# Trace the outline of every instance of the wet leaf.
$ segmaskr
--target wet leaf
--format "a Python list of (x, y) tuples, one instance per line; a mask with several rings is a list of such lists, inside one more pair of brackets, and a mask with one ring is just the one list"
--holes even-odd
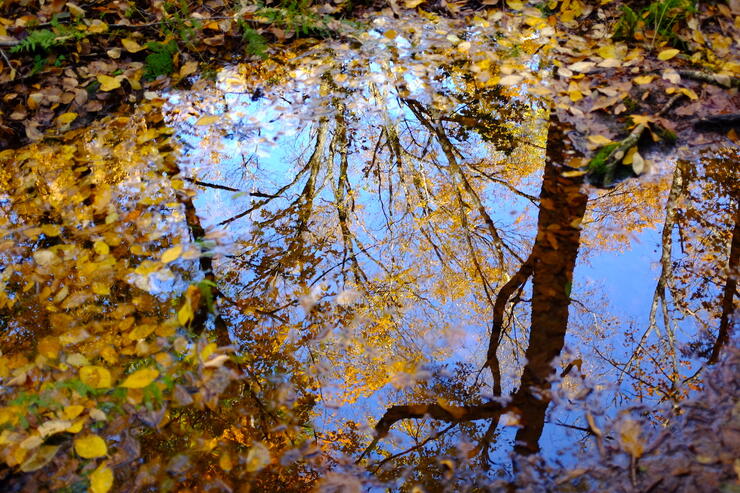
[(619, 433), (619, 441), (620, 445), (625, 452), (629, 453), (632, 457), (637, 458), (641, 457), (644, 451), (644, 444), (640, 436), (641, 432), (641, 428), (639, 423), (633, 419), (627, 418), (622, 421)]
[(179, 258), (183, 250), (182, 245), (177, 245), (166, 250), (162, 255), (161, 258), (162, 263), (169, 263), (174, 261)]
[(198, 121), (197, 119), (196, 125), (200, 126), (204, 126), (211, 125), (219, 121), (221, 118), (220, 116), (212, 115), (211, 116), (207, 116), (201, 117)]

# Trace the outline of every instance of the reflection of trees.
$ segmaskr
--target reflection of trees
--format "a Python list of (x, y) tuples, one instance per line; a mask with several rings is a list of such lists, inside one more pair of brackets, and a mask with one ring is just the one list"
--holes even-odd
[[(475, 146), (503, 154), (484, 143), (496, 140), (495, 132), (509, 143), (516, 142), (522, 129), (506, 128), (516, 119), (532, 118), (520, 101), (505, 112), (508, 95), (488, 89), (481, 94), (494, 98), (484, 105), (475, 95), (458, 92), (432, 105), (414, 97), (396, 98), (393, 84), (370, 83), (367, 89), (346, 89), (325, 74), (317, 84), (326, 97), (320, 120), (309, 125), (294, 142), (296, 159), (284, 180), (271, 191), (259, 185), (260, 192), (247, 207), (216, 222), (237, 231), (251, 219), (251, 228), (238, 250), (219, 268), (226, 283), (223, 288), (237, 337), (267, 324), (291, 341), (318, 339), (312, 352), (320, 347), (323, 354), (369, 385), (363, 393), (379, 388), (392, 376), (381, 365), (399, 363), (398, 369), (409, 369), (423, 357), (423, 337), (435, 332), (435, 317), (451, 299), (463, 300), (486, 326), (493, 310), (496, 286), (505, 275), (510, 261), (520, 261), (520, 245), (506, 238), (506, 229), (496, 217), (490, 188), (496, 187), (536, 203), (537, 199), (511, 185), (493, 159), (475, 157)], [(327, 302), (328, 295), (347, 289), (363, 294), (351, 313)], [(319, 328), (335, 319), (348, 329), (345, 335), (328, 338)], [(306, 323), (295, 299), (300, 297), (311, 318)], [(487, 106), (499, 108), (496, 119), (484, 118)], [(377, 111), (365, 116), (359, 108), (375, 105)], [(242, 184), (226, 184), (220, 188), (246, 189)], [(366, 361), (359, 365), (349, 355)], [(443, 318), (436, 329), (445, 327)]]
[(497, 369), (497, 351), (503, 329), (502, 322), (504, 307), (528, 279), (532, 277), (532, 300), (530, 333), (526, 354), (527, 361), (518, 389), (507, 404), (497, 399), (478, 404), (450, 405), (442, 403), (397, 405), (390, 407), (376, 425), (377, 439), (387, 435), (391, 427), (400, 420), (430, 417), (436, 420), (452, 423), (489, 419), (491, 424), (478, 449), (487, 458), (490, 441), (499, 419), (504, 412), (513, 412), (519, 415), (523, 424), (516, 436), (518, 453), (529, 454), (539, 450), (538, 442), (544, 426), (545, 413), (549, 403), (549, 379), (553, 373), (552, 363), (562, 350), (566, 333), (573, 271), (578, 251), (580, 233), (579, 224), (584, 214), (587, 201), (586, 196), (580, 190), (580, 179), (561, 177), (563, 162), (572, 151), (561, 127), (554, 120), (548, 135), (547, 158), (540, 197), (540, 206), (537, 237), (527, 260), (522, 263), (519, 269), (500, 290), (494, 306), (494, 328), (489, 346), (487, 363), (494, 377), (494, 397), (501, 397), (500, 373)]

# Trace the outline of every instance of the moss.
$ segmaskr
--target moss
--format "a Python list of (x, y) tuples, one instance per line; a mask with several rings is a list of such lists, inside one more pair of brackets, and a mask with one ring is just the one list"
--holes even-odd
[(147, 47), (150, 51), (145, 60), (145, 67), (144, 80), (153, 80), (162, 75), (169, 75), (174, 71), (173, 56), (177, 51), (177, 45), (173, 40), (168, 43), (164, 43), (152, 42), (147, 44)]
[(587, 166), (589, 173), (596, 175), (603, 175), (606, 171), (606, 160), (609, 155), (618, 145), (618, 143), (611, 143), (599, 149), (594, 156), (589, 162)]
[(624, 98), (622, 102), (625, 106), (627, 109), (629, 113), (637, 113), (637, 111), (640, 107), (639, 103), (632, 98), (628, 96), (628, 97)]
[(656, 125), (654, 129), (654, 133), (664, 141), (667, 143), (672, 145), (676, 143), (677, 139), (677, 135), (672, 131), (660, 125)]

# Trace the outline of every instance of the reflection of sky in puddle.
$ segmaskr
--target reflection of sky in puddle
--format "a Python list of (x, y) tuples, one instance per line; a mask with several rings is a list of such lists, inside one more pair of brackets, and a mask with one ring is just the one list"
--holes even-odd
[[(202, 188), (193, 200), (205, 226), (224, 228), (232, 242), (247, 239), (262, 217), (259, 210), (219, 227), (219, 223), (240, 214), (263, 197), (283, 188), (309, 160), (322, 117), (331, 125), (341, 103), (351, 115), (348, 179), (352, 184), (354, 205), (362, 216), (361, 224), (353, 223), (351, 232), (379, 259), (430, 277), (417, 288), (427, 294), (433, 287), (435, 273), (443, 275), (441, 266), (428, 263), (431, 256), (416, 256), (415, 242), (403, 237), (404, 231), (389, 234), (386, 223), (395, 221), (382, 206), (392, 192), (376, 189), (376, 180), (368, 180), (368, 171), (379, 131), (388, 119), (399, 126), (401, 139), (411, 143), (419, 129), (400, 125), (415, 120), (414, 112), (400, 102), (395, 84), (385, 76), (383, 66), (373, 61), (367, 64), (366, 79), (345, 83), (343, 95), (325, 89), (316, 75), (297, 74), (284, 84), (265, 88), (264, 96), (252, 92), (254, 88), (244, 84), (235, 68), (224, 71), (212, 95), (172, 93), (169, 103), (173, 109), (187, 103), (194, 107), (187, 122), (171, 119), (186, 150), (180, 167), (192, 179), (237, 188), (239, 192)], [(625, 361), (630, 353), (623, 332), (628, 326), (646, 327), (658, 271), (660, 230), (647, 228), (625, 233), (628, 240), (620, 247), (597, 244), (593, 229), (620, 230), (619, 222), (608, 225), (599, 220), (584, 227), (581, 250), (576, 266), (566, 347), (584, 359), (584, 372), (608, 385), (614, 384), (616, 371), (590, 354), (590, 347), (598, 346), (616, 360)], [(485, 314), (473, 314), (471, 308), (482, 304), (479, 291), (461, 298), (436, 297), (426, 306), (404, 305), (403, 314), (410, 320), (429, 320), (429, 330), (416, 335), (415, 345), (436, 363), (468, 362), (479, 368), (484, 361), (489, 329)], [(534, 239), (537, 210), (528, 200), (492, 183), (483, 188), (483, 202), (503, 237), (523, 254)], [(393, 399), (394, 391), (388, 387), (368, 397), (359, 397), (352, 406), (334, 406), (329, 393), (318, 414), (319, 425), (329, 425), (335, 419), (373, 423), (384, 411), (387, 398)], [(491, 157), (493, 148), (471, 132), (465, 141), (455, 141), (463, 151), (459, 156), (461, 163), (476, 163)], [(504, 392), (512, 391), (525, 360), (506, 342), (499, 353), (508, 362), (504, 367)], [(413, 66), (401, 76), (411, 97), (430, 103), (430, 85), (413, 74)], [(520, 192), (539, 197), (541, 170), (534, 165), (516, 185)], [(265, 207), (274, 213), (292, 204), (306, 180), (299, 180)], [(324, 183), (315, 196), (316, 211), (326, 211), (334, 201), (332, 184)], [(542, 446), (573, 437), (574, 432), (558, 426), (546, 426)], [(526, 144), (518, 146), (512, 158), (527, 156), (533, 161), (541, 160), (542, 151)], [(582, 414), (558, 410), (547, 422), (577, 423)], [(369, 277), (382, 276), (383, 268), (358, 253)], [(335, 222), (324, 220), (320, 225), (337, 245), (342, 241)], [(431, 144), (440, 170), (451, 166), (437, 142)], [(338, 277), (324, 282), (329, 293), (340, 293), (344, 288)], [(663, 186), (670, 180), (669, 170), (658, 170), (651, 179)], [(200, 126), (195, 122), (210, 115), (223, 116), (217, 124)], [(454, 83), (447, 79), (434, 88), (440, 92), (453, 90)], [(282, 295), (295, 298), (298, 286), (283, 286)], [(503, 430), (500, 441), (513, 441), (513, 427)], [(591, 190), (591, 208), (599, 209), (602, 200)], [(528, 325), (527, 312), (520, 314), (520, 333)], [(407, 158), (420, 167), (433, 166), (424, 159)], [(327, 388), (342, 383), (330, 375), (326, 377)], [(685, 336), (678, 332), (679, 343), (685, 343), (693, 332), (687, 329)], [(599, 321), (599, 317), (620, 319), (617, 324)], [(325, 258), (327, 265), (335, 264), (335, 253)], [(252, 274), (241, 272), (241, 281), (249, 282)], [(506, 448), (501, 448), (498, 459), (505, 463)], [(326, 327), (334, 335), (342, 330)], [(304, 316), (299, 307), (293, 316)], [(512, 127), (526, 128), (520, 121)], [(529, 126), (539, 123), (530, 117)], [(232, 254), (241, 247), (234, 243)], [(306, 282), (311, 287), (318, 278)]]

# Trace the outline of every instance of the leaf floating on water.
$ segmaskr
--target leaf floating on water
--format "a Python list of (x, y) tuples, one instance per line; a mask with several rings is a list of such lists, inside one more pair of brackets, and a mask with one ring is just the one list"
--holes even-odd
[(58, 258), (54, 252), (50, 250), (38, 250), (33, 253), (33, 258), (36, 263), (41, 266), (45, 267), (51, 265), (56, 262)]
[(206, 116), (202, 117), (194, 123), (198, 126), (206, 126), (211, 125), (219, 121), (220, 120), (220, 116), (214, 115), (209, 115), (211, 116)]
[(161, 259), (162, 263), (169, 263), (179, 258), (183, 250), (182, 245), (177, 245), (167, 250), (162, 254)]
[(641, 429), (640, 424), (636, 421), (628, 418), (622, 421), (620, 428), (619, 441), (621, 448), (626, 452), (630, 454), (633, 458), (637, 458), (641, 457), (644, 451), (644, 443), (640, 437)]

